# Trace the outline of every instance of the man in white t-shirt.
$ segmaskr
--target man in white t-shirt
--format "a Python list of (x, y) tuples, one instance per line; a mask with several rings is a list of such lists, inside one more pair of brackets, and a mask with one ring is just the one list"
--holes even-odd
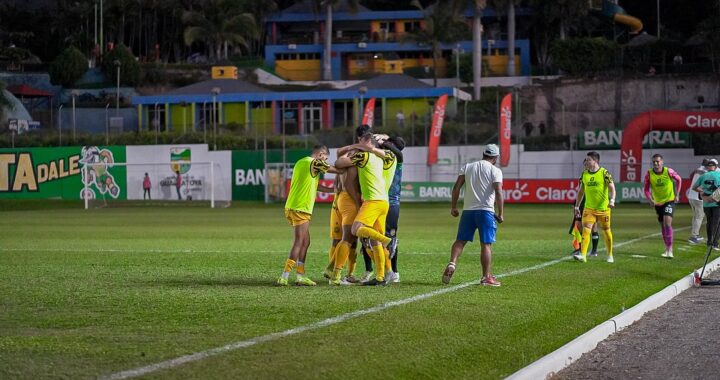
[(490, 286), (500, 286), (501, 284), (492, 274), (491, 269), (492, 257), (492, 245), (495, 241), (497, 227), (497, 223), (502, 223), (504, 219), (504, 201), (502, 193), (502, 187), (503, 175), (501, 170), (494, 166), (499, 156), (499, 149), (497, 145), (491, 144), (486, 146), (482, 160), (465, 164), (461, 169), (452, 191), (451, 214), (454, 218), (460, 215), (457, 206), (460, 190), (464, 187), (464, 205), (456, 239), (451, 248), (451, 258), (449, 263), (446, 267), (442, 279), (443, 283), (448, 284), (453, 276), (457, 262), (467, 242), (472, 242), (476, 230), (478, 230), (481, 246), (481, 262), (483, 274), (480, 284)]
[(702, 165), (696, 169), (691, 173), (692, 176), (691, 183), (686, 192), (687, 197), (693, 213), (691, 228), (691, 236), (688, 241), (692, 244), (699, 244), (704, 238), (700, 234), (700, 230), (704, 217), (703, 202), (698, 192), (694, 190), (692, 184), (696, 183), (697, 179), (703, 174), (707, 172), (706, 166), (710, 163), (710, 159), (706, 158), (702, 161)]

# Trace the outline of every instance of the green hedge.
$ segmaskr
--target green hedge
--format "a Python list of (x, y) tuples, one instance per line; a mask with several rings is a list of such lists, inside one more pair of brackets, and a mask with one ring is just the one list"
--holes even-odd
[(566, 73), (572, 75), (594, 74), (613, 67), (615, 58), (615, 52), (618, 46), (615, 42), (602, 38), (575, 38), (564, 40), (556, 41), (551, 48), (551, 55), (555, 66)]

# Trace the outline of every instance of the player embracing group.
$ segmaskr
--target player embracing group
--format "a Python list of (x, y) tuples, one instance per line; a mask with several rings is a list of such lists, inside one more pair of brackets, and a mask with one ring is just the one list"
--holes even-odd
[[(304, 262), (310, 242), (309, 227), (317, 191), (335, 193), (330, 220), (330, 236), (332, 241), (324, 274), (331, 286), (362, 284), (372, 286), (400, 282), (397, 267), (397, 229), (399, 214), (404, 141), (400, 137), (375, 134), (369, 126), (363, 125), (356, 129), (357, 143), (337, 149), (337, 160), (333, 166), (327, 162), (329, 152), (326, 146), (314, 146), (311, 156), (300, 159), (294, 167), (290, 189), (285, 208), (285, 216), (294, 229), (294, 241), (282, 273), (276, 283), (282, 286), (288, 286), (290, 273), (296, 271), (295, 285), (316, 286), (305, 274)], [(452, 191), (451, 216), (460, 217), (456, 239), (451, 248), (451, 257), (442, 274), (442, 283), (449, 284), (465, 245), (473, 240), (476, 230), (480, 238), (482, 275), (479, 284), (496, 287), (502, 285), (491, 272), (492, 250), (498, 224), (504, 222), (503, 173), (496, 165), (500, 152), (496, 144), (485, 146), (482, 160), (463, 164)], [(584, 160), (584, 169), (580, 177), (571, 232), (575, 236), (573, 258), (586, 263), (591, 241), (593, 246), (589, 256), (597, 256), (598, 230), (602, 230), (608, 263), (613, 263), (613, 237), (611, 229), (611, 211), (616, 202), (616, 191), (612, 175), (600, 165), (600, 155), (596, 152), (588, 152)], [(690, 243), (696, 244), (702, 241), (699, 231), (703, 216), (707, 217), (707, 248), (718, 250), (718, 225), (720, 221), (720, 207), (717, 200), (720, 190), (720, 173), (716, 159), (705, 159), (701, 167), (694, 171), (692, 182), (687, 194), (694, 211)], [(657, 214), (665, 247), (662, 257), (673, 259), (673, 237), (672, 218), (682, 187), (682, 178), (672, 169), (665, 166), (662, 155), (656, 153), (652, 158), (652, 168), (648, 170), (644, 179), (644, 193)], [(357, 259), (356, 246), (360, 239), (365, 265), (365, 273), (360, 279), (354, 275)], [(336, 174), (334, 189), (319, 185), (320, 176), (327, 172)], [(460, 193), (464, 188), (464, 201), (462, 214), (457, 207)], [(341, 275), (347, 263), (347, 275)]]
[[(356, 129), (357, 143), (338, 149), (335, 165), (327, 164), (329, 152), (326, 146), (315, 146), (310, 156), (299, 160), (294, 167), (289, 195), (285, 207), (286, 217), (294, 229), (294, 243), (281, 275), (277, 281), (278, 285), (286, 286), (292, 269), (296, 271), (295, 285), (313, 286), (317, 284), (305, 276), (304, 263), (310, 241), (309, 227), (317, 191), (336, 192), (331, 212), (331, 222), (330, 231), (332, 243), (329, 253), (329, 262), (324, 274), (331, 286), (359, 284), (373, 286), (400, 281), (397, 271), (397, 242), (396, 235), (399, 216), (399, 199), (402, 170), (402, 150), (405, 144), (401, 137), (375, 134), (369, 126), (363, 125)], [(356, 261), (356, 243), (359, 238), (362, 243), (366, 257), (366, 272), (361, 281), (354, 276)], [(325, 172), (336, 173), (335, 189), (319, 185), (319, 176)], [(341, 274), (347, 262), (348, 274), (342, 279)], [(371, 276), (373, 263), (375, 276)]]

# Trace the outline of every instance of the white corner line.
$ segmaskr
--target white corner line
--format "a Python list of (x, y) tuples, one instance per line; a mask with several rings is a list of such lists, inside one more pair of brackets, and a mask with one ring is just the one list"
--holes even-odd
[[(694, 272), (684, 276), (672, 284), (645, 299), (636, 305), (626, 310), (612, 318), (600, 324), (561, 347), (507, 377), (506, 380), (524, 380), (547, 379), (559, 371), (565, 368), (577, 360), (584, 354), (595, 349), (599, 343), (615, 333), (622, 330), (643, 317), (647, 312), (657, 309), (684, 291), (692, 287), (694, 282)], [(706, 265), (705, 273), (711, 273), (720, 267), (720, 256)]]
[[(468, 282), (403, 299), (380, 304), (370, 308), (347, 313), (306, 325), (237, 342), (164, 361), (141, 367), (114, 373), (99, 379), (106, 380), (117, 380), (133, 378), (165, 369), (173, 368), (184, 364), (201, 360), (240, 349), (309, 331), (315, 330), (336, 324), (355, 318), (382, 311), (391, 308), (430, 298), (439, 295), (456, 291), (474, 285), (480, 284), (480, 280)], [(544, 268), (571, 259), (570, 255), (556, 259), (533, 266), (519, 269), (502, 274), (497, 275), (498, 278), (513, 276)], [(613, 245), (614, 248), (626, 245), (652, 237), (661, 235), (659, 233), (654, 233)]]

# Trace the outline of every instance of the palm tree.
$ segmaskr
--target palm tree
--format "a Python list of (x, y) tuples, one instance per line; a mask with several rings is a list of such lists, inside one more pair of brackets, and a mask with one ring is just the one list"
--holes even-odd
[(210, 49), (210, 58), (215, 60), (228, 58), (228, 47), (233, 46), (239, 46), (249, 50), (249, 40), (257, 38), (259, 34), (257, 25), (252, 14), (242, 13), (236, 2), (231, 0), (210, 0), (203, 11), (184, 11), (182, 17), (183, 23), (189, 26), (184, 30), (184, 41), (187, 46), (191, 46), (195, 42), (205, 43)]
[(437, 88), (437, 61), (442, 55), (441, 45), (444, 43), (450, 44), (461, 40), (468, 32), (461, 10), (464, 6), (464, 2), (457, 0), (451, 0), (443, 2), (441, 7), (439, 1), (427, 8), (423, 7), (418, 0), (413, 0), (412, 5), (416, 7), (424, 12), (425, 27), (408, 33), (401, 39), (404, 41), (410, 41), (427, 44), (431, 46), (433, 65), (433, 85)]

